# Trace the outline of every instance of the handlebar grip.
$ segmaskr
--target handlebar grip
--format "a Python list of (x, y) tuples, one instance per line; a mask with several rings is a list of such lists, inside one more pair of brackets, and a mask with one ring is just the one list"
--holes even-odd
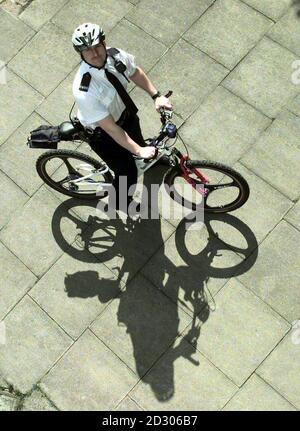
[(149, 159), (150, 158), (146, 159), (143, 159), (144, 163), (148, 163), (154, 160), (154, 158), (155, 160), (158, 154), (158, 148), (156, 148), (155, 151), (155, 155)]

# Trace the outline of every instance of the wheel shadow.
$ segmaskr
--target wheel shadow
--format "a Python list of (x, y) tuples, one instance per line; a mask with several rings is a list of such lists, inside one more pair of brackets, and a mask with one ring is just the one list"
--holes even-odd
[[(82, 262), (92, 262), (96, 259), (105, 265), (118, 276), (118, 280), (103, 280), (96, 271), (85, 271), (65, 275), (65, 289), (68, 297), (97, 297), (101, 303), (107, 303), (114, 298), (118, 303), (118, 310), (114, 321), (110, 321), (111, 329), (111, 339), (102, 340), (113, 350), (118, 349), (117, 353), (133, 370), (144, 383), (150, 386), (157, 400), (161, 402), (168, 401), (173, 397), (175, 389), (174, 363), (179, 358), (185, 358), (198, 367), (199, 363), (194, 359), (195, 347), (200, 341), (201, 327), (206, 322), (214, 308), (214, 295), (230, 278), (244, 273), (255, 263), (258, 253), (258, 246), (254, 233), (240, 220), (231, 214), (206, 217), (201, 231), (192, 231), (194, 242), (200, 245), (198, 250), (191, 252), (190, 247), (193, 241), (188, 241), (185, 220), (180, 223), (175, 232), (171, 230), (169, 224), (159, 219), (155, 219), (125, 222), (119, 218), (107, 220), (89, 214), (85, 221), (82, 210), (88, 204), (71, 199), (62, 204), (54, 214), (52, 226), (54, 238), (63, 251)], [(62, 207), (64, 208), (64, 216), (74, 222), (79, 232), (75, 241), (71, 244), (64, 238), (61, 227)], [(144, 178), (145, 187), (162, 180), (165, 169), (161, 167), (156, 167), (148, 171)], [(121, 343), (116, 348), (111, 340), (130, 337), (132, 353), (131, 358), (125, 355), (126, 346)], [(235, 244), (228, 240), (235, 235), (222, 235), (228, 226), (243, 238), (244, 248), (239, 242)], [(226, 267), (219, 262), (228, 252), (235, 258), (223, 261)], [(96, 207), (89, 204), (89, 210)]]

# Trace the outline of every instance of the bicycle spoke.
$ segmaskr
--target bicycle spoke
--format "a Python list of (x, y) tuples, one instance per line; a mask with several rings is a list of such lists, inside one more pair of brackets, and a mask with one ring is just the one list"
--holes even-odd
[(69, 159), (66, 159), (62, 158), (63, 161), (66, 166), (68, 171), (70, 175), (78, 175), (78, 173), (73, 167), (68, 160)]
[(108, 250), (111, 249), (112, 244), (108, 245), (94, 243), (94, 238), (92, 241), (87, 244), (87, 248), (91, 248), (91, 247), (104, 250)]
[(211, 191), (212, 191), (224, 188), (232, 187), (236, 187), (235, 181), (230, 183), (222, 184), (211, 185), (213, 184), (205, 184), (204, 187)]
[(56, 182), (58, 185), (64, 185), (62, 184), (66, 183), (72, 179), (70, 175), (67, 176), (61, 180)]

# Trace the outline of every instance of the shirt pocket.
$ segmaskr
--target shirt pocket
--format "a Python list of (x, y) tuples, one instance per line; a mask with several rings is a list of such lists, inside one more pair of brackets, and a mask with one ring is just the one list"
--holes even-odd
[(115, 89), (113, 88), (106, 87), (104, 88), (98, 89), (98, 97), (102, 104), (107, 108), (109, 107), (113, 100), (115, 96)]

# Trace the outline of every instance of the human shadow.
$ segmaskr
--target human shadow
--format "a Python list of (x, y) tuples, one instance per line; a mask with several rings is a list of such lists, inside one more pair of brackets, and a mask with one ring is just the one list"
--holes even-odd
[[(193, 232), (193, 240), (201, 245), (198, 252), (191, 253), (186, 242), (187, 230), (184, 219), (176, 229), (167, 222), (160, 219), (145, 219), (125, 222), (119, 218), (112, 220), (105, 220), (90, 214), (85, 221), (75, 209), (87, 204), (71, 199), (63, 204), (65, 211), (65, 216), (75, 223), (80, 232), (77, 239), (71, 244), (64, 238), (60, 225), (61, 210), (54, 214), (52, 227), (55, 239), (63, 250), (77, 259), (87, 262), (97, 260), (103, 263), (118, 276), (118, 281), (101, 279), (96, 271), (86, 271), (66, 275), (65, 288), (68, 295), (84, 298), (97, 296), (102, 303), (116, 298), (118, 305), (116, 320), (111, 322), (111, 338), (102, 340), (123, 359), (144, 382), (150, 386), (157, 399), (162, 402), (170, 400), (175, 392), (174, 363), (179, 358), (185, 358), (198, 367), (199, 363), (193, 356), (201, 333), (201, 326), (206, 322), (214, 308), (214, 294), (226, 283), (227, 279), (248, 270), (255, 262), (257, 255), (257, 244), (254, 234), (243, 222), (231, 215), (206, 217), (202, 230)], [(247, 245), (244, 249), (226, 242), (213, 226), (215, 220), (238, 230), (244, 238)], [(163, 167), (157, 167), (145, 174), (144, 181), (146, 187), (155, 182), (161, 182), (164, 172)], [(122, 341), (117, 346), (113, 344), (113, 339), (124, 340), (126, 333), (130, 338), (133, 354), (128, 360)], [(223, 250), (234, 256), (229, 267), (212, 264), (222, 256)], [(208, 287), (209, 280), (218, 280), (211, 293)], [(126, 288), (121, 284), (120, 280), (126, 283)]]
[(65, 290), (70, 298), (74, 297), (83, 298), (83, 299), (87, 298), (98, 297), (99, 301), (103, 304), (108, 303), (112, 299), (116, 297), (120, 292), (120, 287), (115, 279), (107, 279), (99, 277), (98, 271), (88, 270), (86, 271), (80, 271), (73, 274), (66, 274), (65, 281)]

